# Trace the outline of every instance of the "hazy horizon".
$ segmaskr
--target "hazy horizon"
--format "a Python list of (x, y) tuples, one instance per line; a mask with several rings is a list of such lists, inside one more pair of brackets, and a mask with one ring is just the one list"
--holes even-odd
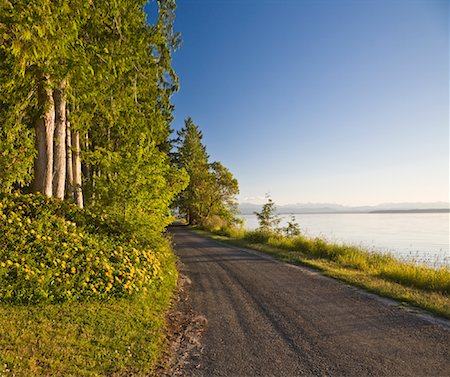
[[(280, 206), (299, 205), (330, 205), (346, 207), (371, 207), (393, 205), (408, 205), (421, 204), (419, 205), (434, 204), (436, 205), (440, 204), (450, 206), (450, 201), (427, 201), (405, 202), (383, 202), (371, 204), (354, 205), (350, 205), (327, 201), (321, 202), (306, 202), (299, 201), (295, 202), (275, 202), (275, 204)], [(245, 197), (243, 201), (238, 201), (238, 205), (246, 204), (257, 205), (261, 205), (267, 202), (267, 198), (262, 198), (261, 200), (249, 201), (245, 201)]]

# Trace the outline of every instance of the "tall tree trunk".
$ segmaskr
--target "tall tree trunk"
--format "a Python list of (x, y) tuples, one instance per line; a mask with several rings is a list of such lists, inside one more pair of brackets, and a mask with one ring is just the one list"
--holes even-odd
[(81, 166), (80, 143), (80, 135), (78, 131), (74, 134), (73, 147), (73, 157), (72, 155), (73, 163), (73, 170), (74, 196), (75, 202), (79, 208), (83, 208), (83, 196), (81, 182)]
[(42, 112), (42, 116), (35, 122), (35, 144), (37, 151), (37, 155), (34, 162), (34, 192), (39, 192), (50, 197), (52, 196), (53, 157), (53, 142), (55, 122), (55, 115), (53, 95), (51, 89), (48, 87), (47, 78), (43, 77), (38, 93), (38, 105)]
[(54, 167), (53, 180), (53, 196), (64, 200), (66, 172), (66, 103), (65, 92), (66, 82), (64, 79), (60, 84), (58, 89), (54, 91), (55, 111), (55, 129), (54, 152), (54, 162), (53, 169)]
[(71, 133), (70, 122), (67, 122), (67, 127), (66, 132), (67, 130), (66, 141), (67, 145), (66, 149), (67, 153), (67, 157), (66, 162), (67, 162), (66, 179), (66, 188), (67, 186), (66, 193), (68, 200), (74, 200), (74, 183), (73, 170), (72, 147), (72, 142)]
[[(81, 167), (82, 175), (84, 178), (84, 200), (86, 203), (90, 203), (92, 198), (92, 172), (90, 164), (85, 160), (83, 162)], [(90, 146), (89, 145), (89, 136), (87, 131), (86, 131), (84, 139), (83, 148), (85, 151), (89, 151)]]

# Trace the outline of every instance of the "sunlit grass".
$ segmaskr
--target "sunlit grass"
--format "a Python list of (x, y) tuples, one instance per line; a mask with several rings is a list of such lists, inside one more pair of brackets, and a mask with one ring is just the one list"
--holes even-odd
[(33, 376), (90, 376), (107, 375), (111, 376), (152, 375), (156, 363), (161, 354), (163, 339), (164, 315), (169, 303), (170, 289), (162, 289), (134, 299), (123, 299), (100, 303), (96, 302), (68, 303), (37, 305), (20, 305), (0, 304), (0, 375)]
[(303, 236), (285, 237), (275, 233), (256, 231), (247, 231), (240, 229), (214, 231), (214, 233), (204, 233), (218, 240), (231, 243), (261, 251), (289, 263), (302, 264), (322, 270), (325, 274), (382, 295), (396, 299), (426, 309), (450, 319), (450, 271), (449, 267), (432, 268), (424, 265), (409, 263), (398, 260), (391, 255), (371, 252), (360, 247), (330, 243), (318, 238), (310, 239)]
[(38, 195), (0, 195), (0, 375), (29, 376), (112, 376), (151, 375), (164, 348), (164, 320), (177, 279), (174, 256), (168, 240), (162, 236), (154, 237), (151, 244), (143, 239), (137, 238), (125, 227), (64, 202)]

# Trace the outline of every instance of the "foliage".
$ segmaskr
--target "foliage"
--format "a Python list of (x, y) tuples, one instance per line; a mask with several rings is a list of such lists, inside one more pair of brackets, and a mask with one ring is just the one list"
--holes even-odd
[(119, 153), (110, 153), (111, 159), (100, 162), (98, 166), (105, 167), (106, 171), (114, 169), (115, 174), (105, 174), (95, 177), (95, 199), (92, 203), (93, 208), (99, 213), (106, 214), (121, 221), (129, 226), (133, 232), (144, 230), (136, 236), (147, 238), (152, 238), (172, 222), (172, 218), (169, 207), (175, 194), (185, 187), (188, 180), (184, 171), (174, 168), (168, 161), (168, 157), (162, 152), (143, 141), (141, 145), (133, 151), (127, 152), (128, 158), (121, 157)]
[(0, 191), (7, 192), (11, 192), (14, 186), (23, 186), (29, 183), (32, 177), (32, 170), (34, 154), (35, 154), (33, 136), (27, 126), (31, 121), (29, 112), (25, 110), (32, 103), (32, 99), (25, 89), (28, 84), (25, 80), (12, 74), (11, 69), (11, 59), (2, 48), (0, 43), (0, 73), (3, 83), (0, 83), (0, 118), (2, 122), (0, 129)]
[[(70, 0), (0, 1), (0, 116), (2, 123), (0, 130), (0, 310), (2, 333), (0, 344), (0, 374), (9, 370), (18, 375), (52, 375), (147, 374), (151, 372), (161, 347), (163, 319), (177, 275), (170, 245), (161, 233), (171, 220), (169, 207), (177, 193), (187, 186), (187, 174), (173, 164), (169, 156), (170, 124), (174, 116), (170, 97), (178, 89), (178, 79), (171, 65), (171, 54), (180, 44), (179, 34), (173, 31), (175, 0), (158, 0), (158, 19), (153, 25), (147, 24), (143, 0), (92, 1)], [(65, 92), (59, 97), (67, 99), (67, 125), (81, 140), (82, 185), (87, 211), (81, 211), (72, 205), (38, 196), (8, 195), (16, 188), (28, 193), (33, 178), (33, 162), (36, 156), (34, 124), (51, 108), (43, 105), (39, 93), (54, 93), (66, 81)]]
[(128, 239), (119, 233), (117, 224), (101, 225), (90, 220), (96, 216), (88, 214), (72, 205), (40, 196), (16, 195), (2, 195), (0, 203), (0, 228), (4, 229), (0, 245), (0, 300), (5, 302), (22, 303), (55, 302), (89, 299), (110, 299), (114, 297), (129, 297), (161, 284), (161, 271), (168, 254), (156, 251), (132, 237)]
[(2, 117), (2, 105), (0, 102), (0, 118), (5, 122), (0, 129), (0, 191), (5, 192), (10, 192), (16, 186), (24, 186), (31, 181), (32, 173), (32, 163), (34, 155), (33, 143), (30, 132), (23, 123), (18, 121), (12, 126), (6, 117)]
[(283, 228), (283, 233), (284, 231), (285, 236), (290, 237), (298, 236), (302, 233), (301, 232), (299, 225), (296, 221), (296, 219), (294, 215), (291, 215), (291, 219), (288, 222), (287, 226)]
[(178, 195), (176, 204), (180, 213), (184, 214), (188, 223), (193, 224), (223, 227), (227, 227), (237, 223), (234, 216), (237, 212), (236, 196), (239, 191), (238, 183), (230, 171), (219, 162), (209, 163), (206, 149), (202, 142), (202, 133), (189, 117), (185, 122), (185, 127), (177, 132), (178, 137), (175, 141), (178, 148), (174, 155), (174, 159), (179, 168), (184, 168), (189, 176), (189, 184), (186, 189)]
[(80, 135), (83, 178), (82, 185), (85, 204), (98, 213), (119, 218), (137, 231), (145, 223), (150, 224), (150, 234), (161, 232), (171, 220), (169, 207), (175, 195), (187, 185), (187, 176), (173, 165), (168, 155), (169, 151), (170, 123), (173, 118), (170, 97), (178, 87), (178, 79), (171, 65), (171, 54), (180, 44), (179, 34), (173, 31), (175, 4), (173, 0), (158, 0), (158, 16), (154, 25), (148, 24), (143, 8), (146, 2), (125, 0), (88, 2), (77, 0), (62, 1), (38, 0), (28, 1), (2, 1), (0, 16), (0, 114), (3, 124), (0, 134), (0, 191), (7, 192), (30, 183), (33, 177), (32, 169), (35, 152), (33, 126), (45, 111), (38, 99), (44, 88), (54, 92), (62, 81), (67, 82), (65, 94), (71, 131)]
[(279, 232), (279, 225), (281, 220), (277, 214), (276, 216), (276, 208), (275, 204), (272, 200), (269, 195), (266, 195), (267, 201), (262, 207), (261, 212), (255, 212), (255, 214), (259, 223), (259, 230), (263, 232)]

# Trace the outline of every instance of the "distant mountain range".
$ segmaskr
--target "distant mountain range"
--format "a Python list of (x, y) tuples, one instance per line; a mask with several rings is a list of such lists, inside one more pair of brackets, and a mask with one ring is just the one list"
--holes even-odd
[[(387, 203), (374, 206), (346, 206), (329, 203), (300, 203), (284, 205), (277, 205), (277, 214), (298, 214), (302, 213), (306, 214), (311, 213), (437, 213), (435, 212), (444, 213), (450, 212), (450, 203), (442, 202), (433, 202), (429, 203)], [(262, 204), (244, 203), (239, 203), (239, 209), (242, 214), (252, 214), (256, 211), (258, 212), (262, 209)]]

